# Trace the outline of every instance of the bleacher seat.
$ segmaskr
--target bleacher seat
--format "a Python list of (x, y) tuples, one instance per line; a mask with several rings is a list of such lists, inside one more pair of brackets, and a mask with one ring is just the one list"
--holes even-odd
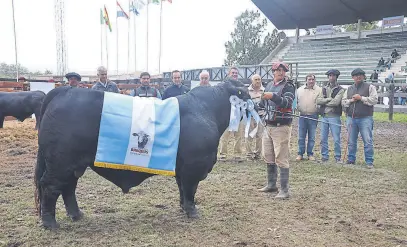
[[(311, 39), (292, 45), (285, 55), (282, 58), (285, 63), (298, 63), (298, 79), (301, 84), (305, 81), (305, 77), (308, 73), (312, 73), (316, 74), (317, 80), (321, 82), (327, 80), (325, 73), (328, 70), (334, 68), (340, 70), (341, 74), (339, 78), (339, 83), (343, 85), (349, 85), (353, 83), (350, 73), (353, 69), (358, 67), (364, 69), (368, 79), (371, 73), (377, 68), (378, 61), (381, 57), (388, 58), (394, 48), (401, 54), (405, 54), (407, 49), (407, 32), (395, 32), (397, 33), (375, 34), (369, 35), (365, 38), (357, 39), (351, 39), (348, 37), (322, 39)], [(293, 72), (296, 73), (295, 69)]]

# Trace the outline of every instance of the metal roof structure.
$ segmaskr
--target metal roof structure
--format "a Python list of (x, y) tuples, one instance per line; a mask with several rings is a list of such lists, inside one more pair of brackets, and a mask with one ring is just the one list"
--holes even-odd
[(353, 23), (357, 23), (359, 18), (366, 22), (381, 20), (386, 17), (407, 15), (407, 0), (319, 0), (251, 0), (265, 15), (273, 24), (278, 29), (294, 29), (298, 27), (301, 29), (314, 28), (319, 25), (341, 25)]

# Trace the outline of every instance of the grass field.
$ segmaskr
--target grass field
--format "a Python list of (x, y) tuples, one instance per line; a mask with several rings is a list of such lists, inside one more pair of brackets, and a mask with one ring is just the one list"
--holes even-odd
[[(196, 220), (187, 219), (178, 209), (178, 191), (174, 178), (155, 176), (133, 189), (127, 194), (123, 194), (120, 189), (90, 170), (79, 180), (77, 195), (79, 205), (86, 217), (78, 222), (72, 222), (65, 214), (62, 198), (57, 201), (57, 221), (62, 225), (58, 231), (52, 232), (41, 229), (35, 212), (33, 178), (37, 144), (33, 121), (20, 122), (8, 121), (0, 132), (0, 154), (2, 162), (0, 168), (0, 246), (407, 246), (407, 124), (402, 123), (376, 122), (374, 132), (375, 158), (375, 169), (369, 170), (363, 166), (363, 146), (360, 141), (358, 147), (359, 158), (355, 166), (328, 164), (323, 165), (315, 162), (295, 162), (297, 132), (294, 125), (291, 146), (291, 173), (290, 182), (292, 198), (285, 201), (275, 200), (272, 196), (257, 191), (265, 182), (265, 166), (262, 162), (228, 163), (218, 163), (207, 179), (200, 183), (197, 194), (197, 205), (201, 218)], [(317, 157), (320, 151), (318, 144), (315, 148)], [(374, 119), (382, 119), (377, 113)]]

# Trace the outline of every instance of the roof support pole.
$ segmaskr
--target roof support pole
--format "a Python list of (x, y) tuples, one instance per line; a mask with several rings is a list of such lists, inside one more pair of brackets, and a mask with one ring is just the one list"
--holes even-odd
[(358, 19), (357, 29), (358, 35), (358, 39), (362, 38), (361, 37), (361, 25), (362, 19)]
[(296, 43), (300, 42), (299, 41), (299, 29), (297, 26), (295, 33)]

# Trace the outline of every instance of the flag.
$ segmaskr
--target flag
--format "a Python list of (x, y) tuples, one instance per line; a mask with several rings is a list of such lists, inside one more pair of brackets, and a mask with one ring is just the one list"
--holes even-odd
[(103, 16), (103, 12), (101, 8), (100, 10), (100, 23), (101, 25), (105, 24), (104, 17)]
[(148, 0), (148, 3), (158, 4), (156, 5), (160, 4), (160, 0)]
[(125, 12), (121, 6), (118, 1), (116, 1), (117, 5), (117, 6), (121, 9), (117, 11), (117, 17), (126, 17), (124, 18), (129, 19), (129, 17), (127, 13)]
[(137, 15), (141, 14), (140, 13), (140, 11), (145, 5), (144, 1), (140, 0), (134, 0), (136, 1), (131, 1), (130, 6), (130, 12), (132, 12)]
[(106, 25), (109, 27), (110, 32), (112, 32), (112, 29), (110, 21), (106, 7), (105, 5), (104, 8), (105, 13), (104, 17)]

